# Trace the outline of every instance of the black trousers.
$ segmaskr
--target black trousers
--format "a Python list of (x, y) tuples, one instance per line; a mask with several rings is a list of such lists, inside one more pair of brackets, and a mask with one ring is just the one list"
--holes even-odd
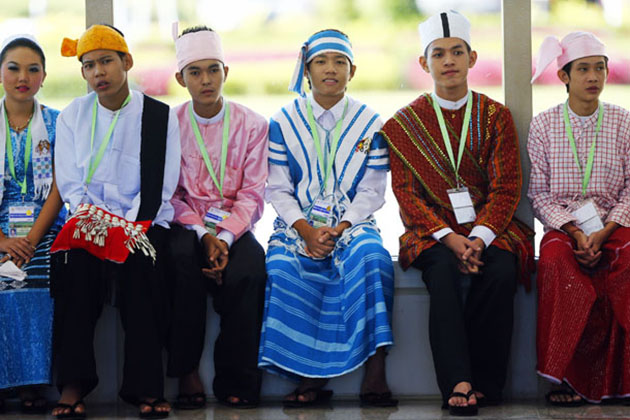
[(141, 253), (131, 254), (124, 264), (119, 264), (101, 260), (80, 249), (56, 253), (51, 258), (51, 294), (55, 301), (53, 328), (53, 356), (57, 371), (57, 384), (60, 389), (69, 384), (79, 384), (85, 395), (95, 388), (98, 382), (94, 352), (94, 330), (104, 304), (112, 299), (118, 307), (125, 335), (123, 378), (120, 395), (125, 401), (132, 402), (139, 397), (162, 397), (164, 384), (162, 352), (165, 345), (169, 314), (169, 309), (165, 286), (163, 265), (164, 251), (167, 230), (158, 226), (150, 228), (147, 234), (157, 252), (156, 263)]
[(253, 402), (259, 401), (262, 373), (257, 367), (257, 362), (266, 278), (264, 250), (249, 231), (232, 244), (229, 253), (228, 264), (223, 274), (223, 284), (218, 287), (214, 280), (202, 276), (201, 267), (206, 266), (202, 246), (195, 232), (174, 225), (171, 231), (170, 249), (171, 267), (175, 270), (169, 275), (170, 281), (169, 288), (172, 301), (172, 320), (168, 342), (169, 353), (167, 375), (173, 377), (179, 377), (191, 372), (198, 367), (203, 350), (206, 324), (206, 301), (208, 292), (212, 295), (214, 309), (220, 316), (220, 332), (215, 343), (214, 352), (215, 377), (213, 383), (213, 390), (216, 397), (224, 401), (231, 395)]
[[(420, 254), (412, 265), (422, 270), (422, 276), (430, 295), (429, 335), (438, 384), (445, 403), (456, 384), (463, 381), (470, 382), (475, 390), (483, 392), (489, 400), (501, 400), (506, 378), (513, 324), (513, 305), (517, 274), (516, 255), (491, 245), (484, 251), (482, 258), (484, 265), (479, 275), (466, 276), (459, 273), (456, 256), (445, 245), (438, 243)], [(466, 297), (462, 289), (468, 276), (470, 283)]]

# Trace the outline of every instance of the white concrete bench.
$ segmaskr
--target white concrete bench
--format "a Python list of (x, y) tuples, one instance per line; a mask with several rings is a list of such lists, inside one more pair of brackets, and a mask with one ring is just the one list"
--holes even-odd
[[(421, 277), (421, 272), (412, 268), (404, 273), (395, 260), (396, 285), (393, 316), (395, 344), (392, 348), (387, 359), (387, 374), (389, 384), (394, 394), (402, 398), (424, 398), (437, 397), (439, 393), (435, 377), (428, 337), (429, 296)], [(531, 398), (539, 396), (538, 381), (535, 371), (536, 290), (527, 293), (519, 284), (515, 300), (515, 317), (511, 359), (505, 394), (507, 398)], [(121, 377), (123, 360), (122, 345), (122, 331), (116, 310), (107, 306), (97, 327), (95, 344), (100, 382), (98, 387), (89, 397), (90, 401), (111, 402), (116, 400)], [(211, 384), (214, 373), (212, 352), (219, 326), (218, 318), (209, 300), (206, 344), (201, 363), (201, 372), (208, 395), (212, 396)], [(357, 398), (364, 369), (359, 369), (351, 374), (330, 380), (329, 387), (335, 391), (335, 398)], [(276, 400), (293, 389), (296, 384), (277, 376), (265, 373), (263, 381), (262, 399)], [(166, 383), (166, 396), (172, 399), (177, 393), (176, 380), (168, 379)]]

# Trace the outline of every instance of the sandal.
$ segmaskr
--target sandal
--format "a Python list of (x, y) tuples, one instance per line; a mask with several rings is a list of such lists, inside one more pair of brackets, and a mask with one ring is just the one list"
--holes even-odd
[[(578, 407), (584, 405), (585, 403), (584, 399), (580, 396), (572, 389), (568, 387), (564, 389), (558, 389), (548, 392), (545, 396), (546, 401), (553, 406), (564, 407)], [(579, 396), (580, 398), (579, 400), (567, 401), (554, 401), (550, 397), (562, 395), (572, 397)]]
[(48, 409), (47, 405), (48, 403), (46, 399), (40, 396), (32, 399), (24, 399), (20, 401), (20, 409), (21, 413), (26, 414), (43, 414), (47, 413)]
[(233, 396), (239, 400), (236, 402), (232, 402), (228, 399), (219, 398), (218, 401), (221, 404), (231, 408), (244, 409), (250, 409), (258, 407), (259, 403), (258, 401), (249, 401), (235, 396)]
[[(285, 408), (303, 408), (307, 407), (320, 406), (329, 403), (330, 400), (333, 394), (333, 390), (324, 390), (320, 388), (308, 388), (304, 390), (300, 391), (297, 387), (290, 395), (294, 395), (296, 399), (292, 400), (283, 400), (282, 403)], [(299, 396), (301, 396), (309, 393), (314, 391), (315, 396), (312, 400), (304, 401), (299, 401)]]
[[(478, 407), (477, 403), (473, 404), (469, 404), (465, 406), (458, 406), (452, 405), (448, 404), (449, 414), (453, 416), (476, 416), (478, 413)], [(472, 395), (476, 397), (473, 390), (471, 390), (466, 393), (458, 392), (453, 392), (449, 395), (448, 399), (455, 397), (460, 397), (464, 398), (468, 401)]]
[[(158, 398), (153, 401), (149, 402), (146, 400), (140, 400), (137, 405), (140, 409), (138, 417), (142, 419), (161, 419), (166, 418), (170, 415), (170, 411), (157, 411), (157, 406), (168, 402), (163, 398)], [(143, 405), (151, 408), (150, 411), (143, 412), (141, 409)]]
[(398, 405), (398, 399), (392, 398), (392, 394), (390, 391), (381, 393), (371, 392), (363, 393), (359, 395), (361, 407), (394, 407)]
[(206, 394), (202, 392), (197, 393), (187, 394), (179, 394), (173, 404), (173, 408), (180, 410), (194, 410), (204, 408), (206, 405)]
[[(85, 406), (83, 400), (78, 400), (73, 404), (57, 403), (53, 410), (58, 408), (65, 409), (70, 409), (70, 412), (66, 413), (60, 413), (54, 416), (56, 419), (77, 420), (86, 419), (87, 415), (85, 411)], [(76, 410), (79, 405), (83, 405), (84, 411), (82, 412), (77, 412)]]

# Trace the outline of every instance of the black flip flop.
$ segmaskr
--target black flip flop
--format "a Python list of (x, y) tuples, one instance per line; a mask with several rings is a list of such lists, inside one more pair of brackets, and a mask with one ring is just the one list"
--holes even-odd
[(381, 393), (371, 392), (363, 393), (359, 395), (361, 407), (377, 407), (381, 408), (390, 407), (394, 407), (398, 405), (398, 400), (392, 397), (392, 393), (388, 391), (388, 392)]
[(157, 405), (162, 404), (168, 402), (163, 398), (159, 398), (151, 402), (145, 401), (147, 400), (142, 401), (138, 401), (138, 407), (143, 405), (148, 406), (152, 409), (146, 412), (139, 411), (138, 417), (142, 419), (162, 419), (166, 418), (170, 415), (170, 411), (156, 411)]
[(206, 394), (202, 392), (197, 393), (187, 394), (179, 394), (173, 404), (173, 408), (180, 410), (194, 410), (204, 408), (206, 405)]
[[(470, 405), (464, 406), (457, 406), (448, 404), (449, 414), (453, 416), (476, 416), (478, 413), (478, 408), (477, 404)], [(448, 399), (455, 397), (461, 397), (469, 400), (471, 396), (475, 396), (474, 391), (471, 390), (465, 394), (461, 392), (453, 392), (449, 395)]]
[(242, 409), (252, 409), (258, 407), (260, 401), (249, 401), (237, 396), (233, 396), (238, 398), (238, 402), (232, 402), (227, 399), (219, 398), (218, 402), (223, 405), (231, 408)]
[(54, 408), (70, 409), (71, 411), (67, 413), (62, 413), (55, 415), (55, 418), (61, 420), (61, 419), (70, 420), (80, 420), (84, 419), (88, 416), (85, 411), (81, 413), (77, 412), (76, 409), (79, 405), (83, 405), (85, 407), (83, 400), (79, 400), (73, 404), (57, 403)]
[(569, 388), (564, 388), (566, 389), (561, 389), (553, 390), (549, 392), (544, 396), (546, 400), (550, 405), (560, 407), (578, 407), (584, 405), (585, 403), (584, 399), (581, 396), (579, 401), (555, 401), (551, 400), (551, 397), (557, 395), (564, 395), (572, 397), (579, 396), (576, 392)]
[[(320, 406), (329, 403), (331, 398), (333, 394), (333, 390), (324, 390), (320, 388), (309, 388), (305, 390), (300, 391), (297, 387), (292, 394), (295, 395), (295, 400), (283, 400), (283, 406), (286, 408), (303, 408), (307, 407)], [(315, 392), (315, 398), (311, 400), (307, 401), (301, 401), (298, 399), (300, 395), (304, 395), (310, 392)]]

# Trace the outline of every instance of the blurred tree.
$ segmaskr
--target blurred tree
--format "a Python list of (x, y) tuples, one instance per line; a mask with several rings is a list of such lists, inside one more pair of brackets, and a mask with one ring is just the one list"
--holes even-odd
[(393, 20), (402, 20), (417, 19), (421, 15), (417, 8), (415, 0), (386, 0), (382, 3), (387, 9), (389, 14)]
[(357, 7), (356, 0), (339, 0), (337, 3), (337, 10), (338, 16), (343, 16), (346, 20), (350, 21), (359, 19), (361, 17), (361, 13), (359, 12), (359, 8)]

